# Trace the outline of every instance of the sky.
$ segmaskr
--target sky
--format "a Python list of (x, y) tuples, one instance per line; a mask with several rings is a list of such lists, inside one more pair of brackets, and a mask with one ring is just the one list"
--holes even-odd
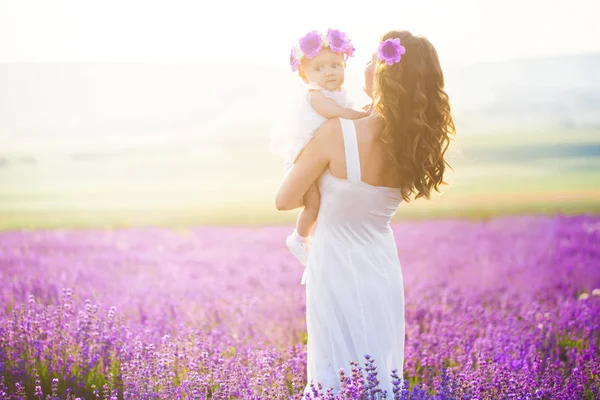
[(0, 0), (0, 62), (140, 62), (163, 63), (207, 63), (234, 62), (278, 68), (287, 68), (289, 49), (295, 41), (309, 30), (332, 28), (342, 29), (350, 35), (357, 50), (356, 57), (365, 61), (376, 48), (378, 38), (388, 30), (401, 29), (425, 36), (436, 46), (443, 65), (462, 66), (480, 62), (529, 57), (600, 51), (600, 25), (596, 22), (600, 11), (600, 0), (507, 0), (499, 1), (465, 0), (424, 0), (408, 2), (399, 0), (295, 1), (281, 0), (181, 1), (79, 0), (75, 1), (55, 0)]

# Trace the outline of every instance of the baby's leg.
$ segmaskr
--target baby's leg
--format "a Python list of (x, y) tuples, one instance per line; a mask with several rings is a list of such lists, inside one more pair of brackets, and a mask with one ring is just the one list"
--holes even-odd
[(320, 194), (318, 188), (315, 182), (308, 190), (303, 199), (304, 201), (304, 208), (300, 213), (298, 217), (296, 229), (286, 240), (286, 245), (301, 263), (303, 265), (307, 266), (310, 241), (309, 236), (314, 225), (315, 225), (320, 204)]
[(304, 208), (300, 213), (297, 220), (296, 232), (303, 237), (308, 237), (310, 234), (316, 222), (317, 217), (320, 205), (320, 195), (318, 187), (315, 182), (308, 190), (304, 196)]

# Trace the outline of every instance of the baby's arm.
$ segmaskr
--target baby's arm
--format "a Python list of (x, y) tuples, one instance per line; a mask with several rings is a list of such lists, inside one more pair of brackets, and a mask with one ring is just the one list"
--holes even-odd
[(342, 107), (336, 103), (333, 99), (326, 97), (321, 91), (310, 91), (311, 101), (311, 106), (320, 115), (328, 119), (334, 118), (355, 119), (359, 119), (369, 115), (365, 112)]

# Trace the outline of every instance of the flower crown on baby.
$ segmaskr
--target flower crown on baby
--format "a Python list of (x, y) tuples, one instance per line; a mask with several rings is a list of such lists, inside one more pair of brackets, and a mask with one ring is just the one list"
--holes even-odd
[(355, 50), (350, 40), (346, 34), (338, 30), (328, 29), (327, 33), (321, 33), (316, 31), (312, 31), (308, 33), (303, 37), (299, 39), (298, 44), (292, 47), (290, 55), (290, 65), (292, 72), (296, 72), (303, 58), (311, 59), (318, 55), (322, 48), (327, 48), (331, 51), (337, 53), (344, 54), (346, 59), (352, 56)]
[(404, 46), (402, 46), (399, 38), (390, 38), (380, 43), (378, 50), (378, 56), (379, 60), (383, 61), (390, 66), (396, 63), (400, 62), (401, 58), (405, 54), (406, 50)]

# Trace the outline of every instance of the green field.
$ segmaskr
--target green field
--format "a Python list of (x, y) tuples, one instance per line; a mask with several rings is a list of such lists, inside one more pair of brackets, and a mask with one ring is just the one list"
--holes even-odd
[[(281, 162), (266, 151), (266, 141), (256, 139), (235, 141), (190, 141), (158, 146), (132, 147), (116, 151), (44, 151), (44, 144), (37, 143), (36, 150), (15, 152), (0, 152), (0, 229), (29, 229), (63, 227), (107, 227), (141, 225), (263, 224), (293, 223), (298, 212), (279, 212), (274, 209), (272, 198), (281, 178)], [(450, 151), (449, 159), (455, 170), (447, 175), (448, 186), (430, 201), (421, 200), (401, 206), (396, 219), (462, 217), (479, 218), (509, 213), (576, 213), (600, 211), (600, 131), (571, 131), (571, 132), (487, 134), (459, 136)]]

